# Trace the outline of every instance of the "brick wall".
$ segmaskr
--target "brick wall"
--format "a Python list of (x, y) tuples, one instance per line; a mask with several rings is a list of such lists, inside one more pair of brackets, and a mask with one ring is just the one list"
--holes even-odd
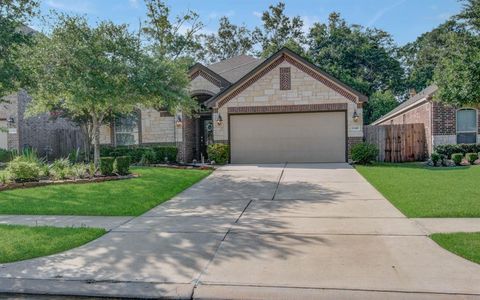
[(433, 102), (432, 105), (433, 105), (432, 126), (432, 135), (456, 135), (456, 109), (450, 106), (447, 106), (441, 103), (437, 102)]

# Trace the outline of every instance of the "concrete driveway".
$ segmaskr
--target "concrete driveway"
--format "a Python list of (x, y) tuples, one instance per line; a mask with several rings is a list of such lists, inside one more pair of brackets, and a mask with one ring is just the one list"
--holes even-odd
[(463, 259), (437, 246), (416, 223), (406, 218), (386, 200), (348, 164), (286, 164), (288, 165), (228, 166), (219, 169), (206, 179), (164, 204), (114, 229), (103, 237), (82, 247), (58, 255), (0, 266), (0, 292), (18, 292), (42, 294), (141, 297), (147, 298), (170, 297), (189, 299), (273, 299), (286, 298), (317, 299), (431, 299), (467, 299), (480, 297), (480, 266)]

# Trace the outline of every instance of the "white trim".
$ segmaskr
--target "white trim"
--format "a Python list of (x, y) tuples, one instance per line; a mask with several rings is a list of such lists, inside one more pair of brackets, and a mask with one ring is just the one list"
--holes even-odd
[(376, 121), (370, 124), (373, 125), (377, 125), (380, 123), (390, 120), (390, 119), (395, 117), (412, 108), (420, 104), (426, 103), (427, 101), (427, 97), (425, 97), (405, 107), (391, 115), (384, 118), (385, 117), (382, 117)]

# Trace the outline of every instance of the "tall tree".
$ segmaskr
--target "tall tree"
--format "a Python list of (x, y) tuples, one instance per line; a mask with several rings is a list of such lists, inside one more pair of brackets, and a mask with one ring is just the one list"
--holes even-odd
[(18, 89), (26, 74), (19, 68), (17, 61), (19, 57), (19, 48), (31, 45), (32, 36), (29, 34), (31, 30), (23, 25), (36, 14), (39, 5), (37, 0), (0, 0), (0, 98), (5, 95)]
[(171, 17), (170, 9), (164, 1), (160, 0), (145, 0), (147, 11), (147, 19), (142, 30), (152, 44), (155, 54), (160, 57), (165, 57), (171, 59), (188, 58), (193, 59), (197, 59), (202, 53), (200, 38), (201, 38), (200, 31), (204, 28), (204, 24), (201, 22), (200, 17), (195, 11), (189, 11), (175, 17)]
[(305, 43), (305, 36), (303, 30), (303, 21), (299, 15), (291, 18), (285, 14), (285, 2), (280, 2), (276, 5), (271, 5), (267, 11), (264, 11), (261, 18), (263, 23), (261, 27), (256, 27), (253, 33), (254, 41), (260, 43), (262, 49), (259, 54), (263, 57), (268, 57), (285, 46), (301, 54), (303, 53), (303, 47)]
[(456, 18), (458, 21), (458, 29), (454, 32), (447, 33), (445, 48), (440, 53), (440, 58), (434, 72), (434, 81), (438, 85), (439, 89), (435, 96), (439, 100), (458, 107), (467, 106), (480, 108), (480, 27), (478, 26), (480, 23), (480, 0), (464, 0), (464, 6), (462, 11)]
[(216, 34), (204, 35), (206, 58), (209, 62), (215, 62), (251, 52), (253, 46), (253, 42), (250, 30), (247, 29), (244, 25), (238, 26), (231, 23), (228, 17), (222, 17), (219, 22), (219, 27)]
[(365, 28), (358, 25), (350, 25), (337, 13), (331, 13), (327, 24), (315, 23), (311, 29), (308, 38), (308, 57), (317, 65), (334, 76), (365, 94), (370, 95), (376, 91), (381, 91), (389, 89), (395, 92), (401, 88), (403, 71), (396, 57), (396, 48), (390, 35), (382, 30)]
[(399, 58), (406, 73), (406, 78), (405, 85), (406, 89), (414, 89), (418, 91), (422, 90), (433, 82), (434, 71), (440, 59), (441, 54), (446, 46), (449, 33), (454, 33), (457, 29), (457, 24), (455, 20), (449, 20), (431, 31), (423, 34), (414, 41), (403, 46), (399, 52)]
[(363, 115), (365, 124), (369, 124), (378, 119), (392, 110), (396, 107), (399, 103), (392, 92), (392, 91), (388, 90), (384, 92), (380, 91), (374, 92), (370, 97), (368, 102), (365, 107)]
[(111, 116), (117, 114), (128, 114), (139, 106), (158, 108), (162, 107), (173, 111), (180, 107), (189, 107), (192, 101), (187, 92), (188, 78), (184, 69), (171, 61), (149, 56), (143, 49), (138, 35), (128, 31), (127, 25), (116, 25), (111, 22), (101, 22), (95, 27), (90, 27), (84, 17), (72, 17), (60, 15), (49, 36), (37, 36), (38, 40), (34, 48), (25, 50), (23, 65), (33, 74), (29, 89), (33, 97), (29, 110), (30, 114), (50, 111), (56, 109), (64, 110), (72, 119), (81, 119), (89, 125), (93, 133), (94, 161), (98, 166), (100, 154), (100, 126)]

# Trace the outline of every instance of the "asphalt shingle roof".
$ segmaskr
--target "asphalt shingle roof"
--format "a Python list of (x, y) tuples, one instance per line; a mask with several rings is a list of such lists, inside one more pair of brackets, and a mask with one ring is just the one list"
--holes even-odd
[(239, 55), (207, 66), (207, 68), (220, 75), (229, 81), (233, 83), (237, 81), (251, 71), (257, 66), (262, 63), (265, 59), (259, 59), (251, 56), (245, 55)]

